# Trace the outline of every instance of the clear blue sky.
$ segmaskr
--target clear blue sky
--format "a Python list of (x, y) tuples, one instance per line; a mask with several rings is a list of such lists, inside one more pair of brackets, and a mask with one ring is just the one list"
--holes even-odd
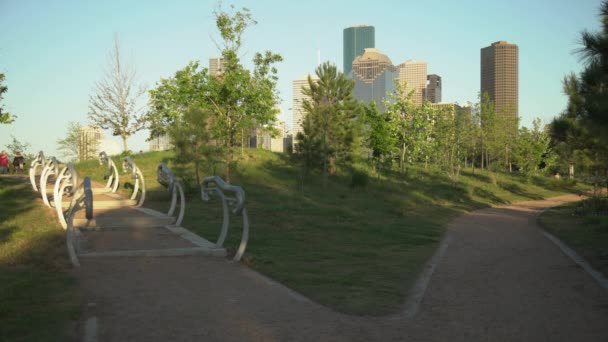
[[(519, 45), (520, 114), (524, 125), (529, 125), (534, 117), (540, 117), (547, 122), (565, 108), (566, 99), (561, 90), (561, 80), (566, 73), (582, 69), (578, 58), (571, 53), (577, 46), (582, 29), (598, 30), (599, 26), (598, 11), (600, 0), (580, 0), (442, 1), (438, 0), (416, 1), (393, 0), (377, 1), (280, 1), (276, 0), (240, 1), (224, 1), (223, 6), (249, 7), (258, 23), (246, 34), (243, 59), (250, 61), (256, 51), (270, 50), (281, 54), (285, 60), (278, 65), (280, 80), (278, 84), (282, 99), (283, 118), (291, 125), (291, 81), (315, 70), (317, 59), (317, 48), (321, 48), (321, 59), (335, 62), (342, 69), (342, 29), (362, 23), (376, 27), (376, 47), (388, 55), (395, 65), (409, 59), (427, 61), (429, 72), (443, 77), (443, 101), (474, 102), (479, 90), (479, 49), (496, 41), (505, 40)], [(88, 98), (96, 81), (100, 79), (115, 32), (119, 34), (123, 55), (135, 65), (141, 81), (152, 87), (162, 77), (168, 77), (192, 60), (201, 60), (205, 66), (208, 58), (220, 54), (212, 39), (217, 36), (212, 15), (217, 1), (114, 1), (66, 1), (0, 0), (0, 72), (6, 73), (6, 84), (9, 88), (3, 101), (7, 110), (19, 116), (13, 125), (0, 125), (0, 150), (10, 141), (10, 134), (32, 144), (31, 153), (43, 149), (48, 156), (56, 153), (56, 140), (64, 135), (67, 121), (87, 122)], [(130, 138), (131, 150), (147, 150), (146, 132)]]

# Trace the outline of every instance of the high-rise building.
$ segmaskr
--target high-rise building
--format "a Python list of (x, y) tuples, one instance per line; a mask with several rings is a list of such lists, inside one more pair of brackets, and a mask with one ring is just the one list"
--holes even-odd
[(361, 25), (357, 26), (349, 27), (343, 30), (343, 71), (346, 76), (351, 72), (352, 64), (357, 56), (361, 56), (366, 48), (375, 48), (375, 28), (372, 26)]
[(490, 99), (494, 102), (496, 113), (500, 115), (504, 115), (514, 118), (518, 118), (518, 46), (504, 41), (499, 41), (481, 49), (481, 93), (488, 93)]
[(304, 116), (303, 101), (309, 99), (309, 97), (303, 94), (303, 89), (309, 87), (308, 79), (309, 77), (314, 81), (318, 80), (318, 76), (314, 75), (309, 75), (300, 79), (292, 81), (292, 118), (293, 122), (292, 129), (292, 134), (294, 141), (298, 133), (303, 131), (302, 124), (303, 124)]
[(425, 96), (425, 100), (434, 103), (440, 103), (441, 101), (442, 85), (442, 81), (440, 76), (435, 74), (431, 74), (427, 76), (427, 81), (426, 88), (424, 92)]
[(405, 94), (409, 94), (413, 89), (414, 91), (412, 101), (415, 105), (420, 106), (424, 104), (424, 98), (427, 81), (427, 62), (410, 60), (398, 65), (399, 79), (400, 83), (405, 86)]
[(356, 99), (364, 101), (368, 104), (374, 100), (379, 111), (382, 112), (386, 109), (383, 102), (387, 95), (395, 90), (395, 81), (398, 76), (397, 70), (393, 65), (391, 61), (386, 55), (381, 53), (378, 49), (372, 48), (366, 48), (363, 55), (356, 57), (352, 64), (352, 68), (349, 77), (355, 81), (355, 86), (353, 90), (353, 94)]
[(223, 64), (223, 57), (213, 57), (209, 58), (209, 74), (213, 76), (217, 76), (222, 74)]
[(90, 126), (82, 126), (79, 131), (78, 152), (78, 157), (80, 161), (92, 159), (98, 158), (97, 157), (98, 148), (100, 144), (104, 137), (103, 131), (99, 128)]

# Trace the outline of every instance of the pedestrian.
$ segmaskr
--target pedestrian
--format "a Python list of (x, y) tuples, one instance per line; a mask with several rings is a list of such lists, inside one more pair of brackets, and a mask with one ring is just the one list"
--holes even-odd
[(21, 152), (16, 152), (16, 154), (13, 160), (13, 172), (16, 173), (23, 172), (24, 170), (25, 163), (25, 159), (21, 154)]
[(5, 150), (2, 150), (0, 154), (0, 174), (6, 174), (8, 173), (9, 163), (8, 155), (7, 155)]

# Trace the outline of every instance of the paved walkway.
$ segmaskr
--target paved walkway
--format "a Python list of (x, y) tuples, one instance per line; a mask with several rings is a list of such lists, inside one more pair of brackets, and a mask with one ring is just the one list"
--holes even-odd
[(239, 264), (229, 262), (222, 258), (198, 257), (156, 258), (89, 258), (81, 260), (82, 266), (77, 272), (82, 282), (87, 302), (85, 318), (97, 317), (98, 341), (417, 341), (608, 341), (608, 294), (546, 238), (536, 225), (535, 217), (540, 210), (568, 201), (577, 200), (576, 196), (564, 196), (546, 201), (525, 202), (514, 205), (477, 211), (459, 217), (449, 225), (447, 235), (449, 244), (432, 277), (416, 316), (410, 319), (400, 314), (383, 318), (353, 317), (336, 313), (294, 293)]

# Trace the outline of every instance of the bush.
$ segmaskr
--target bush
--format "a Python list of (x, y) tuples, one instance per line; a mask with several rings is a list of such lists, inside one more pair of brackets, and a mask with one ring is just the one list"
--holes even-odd
[(369, 178), (367, 173), (359, 170), (355, 170), (352, 172), (350, 188), (351, 187), (352, 188), (358, 187), (362, 187), (363, 188), (367, 186), (368, 182), (368, 178)]

